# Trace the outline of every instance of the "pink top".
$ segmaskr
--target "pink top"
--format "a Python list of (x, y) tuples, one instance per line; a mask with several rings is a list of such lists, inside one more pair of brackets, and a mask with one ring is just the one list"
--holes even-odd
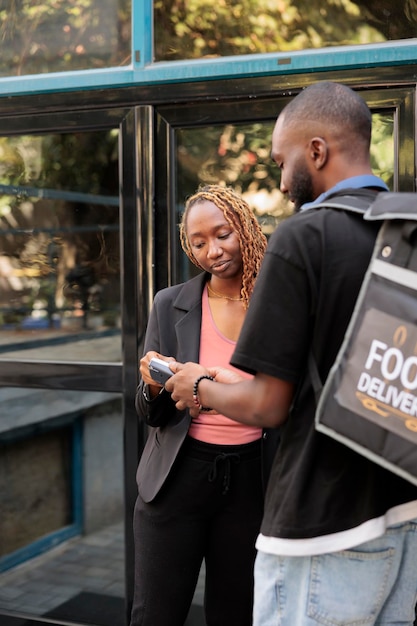
[[(207, 443), (223, 445), (235, 445), (249, 443), (260, 438), (262, 433), (261, 429), (241, 424), (220, 414), (208, 414), (202, 413), (192, 420), (189, 431), (189, 435), (194, 438)], [(228, 339), (221, 333), (215, 325), (211, 311), (206, 287), (203, 292), (202, 299), (202, 317), (199, 362), (206, 367), (215, 366), (222, 366), (236, 370), (242, 377), (251, 378), (251, 375), (235, 368), (229, 364), (236, 342)]]

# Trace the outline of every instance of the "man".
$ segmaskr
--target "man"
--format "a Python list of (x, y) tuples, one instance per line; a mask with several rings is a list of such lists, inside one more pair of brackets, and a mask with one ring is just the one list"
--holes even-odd
[[(309, 355), (313, 353), (320, 376), (324, 382), (341, 344), (373, 248), (378, 226), (364, 221), (361, 215), (337, 209), (313, 208), (322, 199), (355, 193), (361, 188), (387, 190), (383, 182), (372, 174), (370, 163), (371, 114), (364, 100), (351, 89), (336, 83), (323, 82), (309, 86), (290, 102), (279, 116), (272, 136), (272, 156), (281, 171), (281, 189), (294, 203), (296, 212), (272, 234), (247, 315), (231, 363), (255, 376), (246, 382), (218, 367), (206, 371), (196, 364), (172, 364), (175, 375), (165, 384), (179, 408), (189, 407), (192, 415), (202, 407), (211, 407), (239, 422), (266, 427), (281, 426), (281, 442), (275, 458), (267, 490), (264, 516), (256, 548), (254, 626), (299, 626), (356, 624), (413, 625), (417, 590), (417, 488), (332, 439), (314, 430), (315, 399), (308, 367)], [(202, 377), (212, 375), (215, 381)]]

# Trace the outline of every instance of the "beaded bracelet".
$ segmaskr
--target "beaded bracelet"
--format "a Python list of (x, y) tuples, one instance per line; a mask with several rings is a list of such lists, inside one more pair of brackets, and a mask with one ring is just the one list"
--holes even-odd
[(201, 405), (198, 395), (198, 386), (201, 381), (201, 380), (206, 379), (213, 381), (214, 381), (214, 377), (207, 375), (201, 375), (195, 382), (193, 388), (193, 400), (196, 406), (198, 406), (200, 411), (209, 411), (213, 410), (209, 407), (205, 407)]

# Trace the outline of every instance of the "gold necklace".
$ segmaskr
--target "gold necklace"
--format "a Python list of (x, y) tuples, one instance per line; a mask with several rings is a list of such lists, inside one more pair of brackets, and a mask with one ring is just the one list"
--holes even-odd
[(244, 299), (241, 297), (233, 297), (218, 293), (210, 286), (210, 283), (207, 283), (208, 291), (213, 295), (214, 295), (219, 298), (224, 299), (231, 301), (241, 301)]

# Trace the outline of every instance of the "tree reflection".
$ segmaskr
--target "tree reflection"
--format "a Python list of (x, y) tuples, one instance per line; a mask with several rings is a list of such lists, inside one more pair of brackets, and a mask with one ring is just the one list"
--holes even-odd
[(417, 37), (417, 0), (407, 0), (400, 2), (392, 0), (188, 0), (154, 0), (155, 60), (193, 59), (242, 54), (295, 51), (341, 45), (365, 44)]
[(118, 322), (120, 299), (118, 141), (118, 131), (0, 138), (0, 221), (1, 235), (0, 280), (2, 287), (0, 297), (0, 325), (9, 324), (16, 328), (43, 327), (53, 328), (71, 319), (85, 329), (93, 323), (92, 314), (100, 315), (101, 325), (114, 327)]

